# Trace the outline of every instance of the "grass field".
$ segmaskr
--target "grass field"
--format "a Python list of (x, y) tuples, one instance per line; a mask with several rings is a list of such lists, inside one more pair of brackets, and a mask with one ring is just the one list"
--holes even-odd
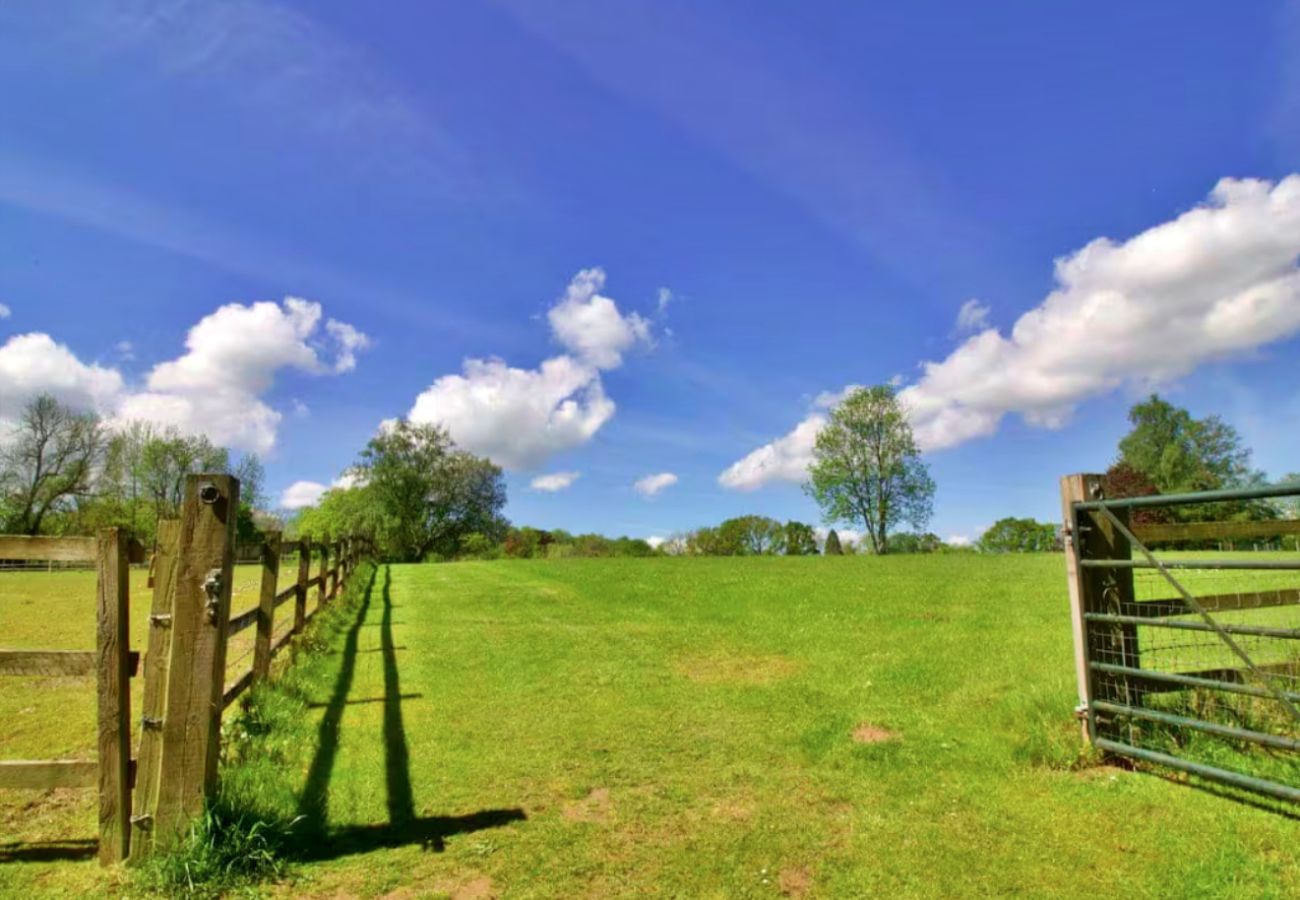
[[(277, 688), (261, 692), (223, 775), (227, 797), (271, 820), (297, 817), (289, 880), (264, 890), (285, 896), (598, 897), (631, 894), (698, 897), (979, 895), (1294, 896), (1300, 889), (1300, 853), (1292, 817), (1149, 774), (1079, 764), (1072, 661), (1062, 557), (960, 557), (587, 560), (380, 567), (369, 592), (336, 615), (328, 651), (306, 659)], [(90, 744), (91, 702), (81, 723), (49, 706), (50, 684), (0, 698), (0, 757), (50, 755)], [(0, 793), (0, 860), (12, 842), (93, 837), (92, 800)], [(0, 893), (104, 891), (115, 886), (89, 859), (0, 862)], [(83, 646), (88, 639), (53, 638), (69, 608), (22, 636), (40, 646)], [(14, 643), (14, 594), (0, 585), (0, 643)]]

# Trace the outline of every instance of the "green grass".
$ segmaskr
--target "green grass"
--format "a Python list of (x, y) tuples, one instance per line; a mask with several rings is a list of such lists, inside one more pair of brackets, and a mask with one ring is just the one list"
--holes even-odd
[[(1079, 759), (1068, 613), (1061, 556), (985, 557), (963, 555), (895, 558), (579, 560), (380, 567), (370, 593), (329, 617), (320, 645), (233, 721), (221, 801), (278, 829), (300, 816), (282, 850), (289, 874), (263, 890), (280, 895), (590, 897), (638, 894), (700, 897), (1001, 895), (1292, 896), (1300, 889), (1300, 852), (1291, 818), (1156, 776), (1088, 765)], [(115, 885), (90, 862), (0, 862), (0, 890), (84, 893)], [(25, 823), (53, 799), (0, 797), (0, 822)], [(888, 732), (886, 740), (859, 744), (852, 735), (863, 724)], [(62, 836), (92, 838), (93, 816)], [(0, 755), (11, 755), (7, 724)]]

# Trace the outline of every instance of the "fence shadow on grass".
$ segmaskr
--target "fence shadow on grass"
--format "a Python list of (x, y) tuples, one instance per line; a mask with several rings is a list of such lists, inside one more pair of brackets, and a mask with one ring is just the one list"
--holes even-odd
[(98, 841), (94, 839), (72, 839), (66, 840), (4, 843), (0, 843), (0, 863), (15, 862), (48, 862), (87, 860), (96, 858), (98, 847)]
[(299, 806), (299, 814), (304, 817), (294, 856), (304, 860), (324, 860), (380, 848), (417, 844), (435, 852), (442, 852), (446, 837), (502, 826), (528, 818), (521, 808), (487, 809), (460, 816), (417, 816), (410, 776), (410, 757), (401, 705), (404, 700), (422, 696), (401, 693), (396, 651), (400, 649), (394, 641), (391, 596), (391, 569), (385, 565), (381, 594), (384, 607), (380, 624), (384, 672), (383, 725), (388, 823), (325, 829), (328, 784), (338, 746), (338, 735), (343, 713), (351, 702), (348, 698), (355, 671), (359, 633), (370, 607), (376, 573), (372, 573), (356, 618), (346, 637), (341, 668), (319, 729), (319, 741)]

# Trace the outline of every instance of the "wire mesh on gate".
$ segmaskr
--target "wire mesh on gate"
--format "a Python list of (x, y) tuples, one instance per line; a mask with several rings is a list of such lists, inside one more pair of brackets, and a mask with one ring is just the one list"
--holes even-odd
[[(1089, 713), (1095, 741), (1105, 749), (1289, 799), (1300, 799), (1300, 573), (1300, 553), (1293, 549), (1227, 552), (1171, 550), (1146, 546), (1120, 521), (1115, 526), (1135, 538), (1128, 565), (1123, 561), (1098, 562), (1100, 590), (1085, 613), (1091, 700)], [(1107, 502), (1097, 502), (1095, 523), (1117, 517)]]

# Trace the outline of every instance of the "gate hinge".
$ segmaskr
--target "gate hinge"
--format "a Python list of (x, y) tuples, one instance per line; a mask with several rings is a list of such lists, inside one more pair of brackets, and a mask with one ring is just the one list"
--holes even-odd
[(164, 720), (160, 717), (142, 716), (140, 721), (143, 729), (155, 730), (160, 729), (163, 725)]
[(155, 613), (149, 615), (149, 620), (151, 625), (159, 627), (170, 627), (172, 622), (172, 615), (167, 613)]
[(1081, 703), (1074, 708), (1074, 717), (1079, 720), (1084, 720), (1088, 718), (1089, 710), (1087, 704)]
[(142, 814), (140, 815), (132, 815), (129, 819), (131, 825), (139, 828), (142, 830), (147, 831), (151, 829), (153, 822), (153, 816), (148, 814)]

